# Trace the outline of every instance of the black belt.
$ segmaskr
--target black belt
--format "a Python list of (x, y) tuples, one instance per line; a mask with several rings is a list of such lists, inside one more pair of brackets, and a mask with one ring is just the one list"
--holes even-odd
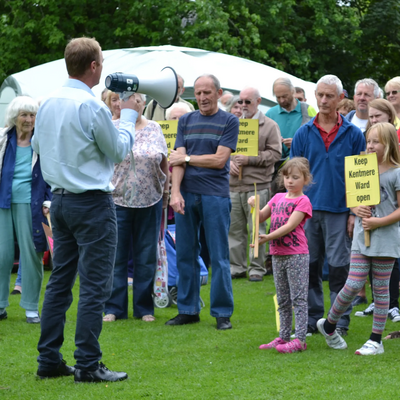
[(54, 193), (52, 194), (65, 195), (80, 195), (89, 194), (104, 195), (108, 195), (112, 194), (110, 192), (106, 192), (99, 190), (91, 190), (79, 193), (74, 193), (69, 191), (65, 189), (57, 189), (51, 193)]

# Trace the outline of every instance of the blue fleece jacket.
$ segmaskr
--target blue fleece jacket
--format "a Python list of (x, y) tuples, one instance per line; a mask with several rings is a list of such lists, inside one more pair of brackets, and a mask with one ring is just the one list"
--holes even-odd
[(366, 145), (364, 137), (360, 129), (344, 118), (342, 119), (343, 123), (327, 152), (318, 128), (313, 124), (315, 117), (312, 120), (298, 129), (291, 144), (290, 158), (298, 156), (304, 157), (309, 160), (311, 172), (313, 176), (313, 184), (308, 187), (304, 192), (310, 199), (314, 210), (325, 211), (336, 213), (341, 213), (349, 210), (346, 206), (344, 174), (344, 160), (345, 156), (358, 155), (361, 151), (365, 151)]
[[(42, 205), (45, 200), (51, 200), (52, 196), (49, 185), (43, 179), (40, 166), (40, 161), (38, 156), (32, 170), (31, 204), (32, 222), (34, 244), (36, 252), (43, 252), (47, 250), (47, 244), (46, 239), (42, 225), (42, 222), (47, 224), (47, 221), (42, 212)], [(7, 133), (8, 139), (1, 172), (0, 189), (0, 208), (9, 209), (11, 205), (12, 184), (16, 159), (17, 140), (15, 127)]]

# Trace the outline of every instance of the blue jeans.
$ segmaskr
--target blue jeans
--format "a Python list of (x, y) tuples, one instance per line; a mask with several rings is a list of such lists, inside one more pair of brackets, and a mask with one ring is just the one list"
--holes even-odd
[(116, 210), (118, 227), (118, 240), (115, 263), (112, 295), (106, 303), (105, 308), (105, 314), (114, 314), (119, 319), (124, 319), (128, 318), (128, 272), (129, 250), (132, 244), (133, 250), (133, 303), (134, 317), (140, 318), (145, 315), (154, 315), (154, 306), (152, 297), (153, 289), (153, 282), (157, 264), (157, 245), (160, 231), (162, 211), (162, 200), (152, 206), (144, 208), (132, 208), (116, 206)]
[(177, 264), (179, 275), (178, 295), (177, 299), (179, 314), (194, 315), (200, 313), (200, 265), (198, 259), (200, 250), (199, 237), (200, 224), (203, 224), (212, 270), (212, 276), (210, 296), (210, 314), (214, 317), (230, 317), (233, 312), (233, 296), (230, 269), (228, 235), (230, 224), (231, 199), (218, 196), (211, 196), (189, 193), (182, 191), (182, 195), (185, 201), (185, 215), (175, 214), (176, 226), (176, 242)]
[(21, 269), (22, 271), (21, 262), (21, 256), (19, 259), (19, 264), (18, 269), (17, 278), (15, 282), (15, 286), (21, 286), (22, 284)]
[(111, 195), (98, 191), (89, 191), (78, 195), (53, 195), (51, 207), (51, 219), (54, 243), (53, 270), (46, 288), (41, 320), (41, 334), (38, 346), (39, 355), (38, 357), (39, 367), (44, 370), (50, 370), (56, 367), (62, 358), (60, 350), (64, 340), (64, 328), (66, 317), (66, 313), (72, 302), (72, 289), (78, 272), (80, 278), (79, 297), (75, 339), (75, 343), (77, 348), (74, 354), (76, 361), (76, 368), (87, 370), (96, 370), (102, 355), (98, 340), (102, 327), (102, 314), (104, 310), (104, 304), (111, 294), (112, 284), (112, 276), (117, 240), (117, 225), (114, 202)]

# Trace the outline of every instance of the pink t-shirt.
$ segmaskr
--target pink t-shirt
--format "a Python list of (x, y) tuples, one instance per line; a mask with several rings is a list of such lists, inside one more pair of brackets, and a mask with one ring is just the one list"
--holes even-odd
[(286, 198), (287, 193), (278, 193), (267, 203), (271, 209), (271, 224), (270, 231), (272, 232), (285, 225), (294, 211), (299, 211), (305, 214), (303, 221), (290, 233), (282, 237), (269, 242), (270, 255), (282, 255), (305, 254), (309, 253), (307, 241), (304, 230), (305, 220), (312, 217), (312, 206), (309, 199), (305, 194), (296, 198)]

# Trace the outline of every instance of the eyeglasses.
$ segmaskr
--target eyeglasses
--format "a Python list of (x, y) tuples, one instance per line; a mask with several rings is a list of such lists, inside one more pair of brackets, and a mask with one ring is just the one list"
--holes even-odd
[(394, 95), (398, 94), (398, 91), (397, 90), (393, 90), (393, 91), (386, 92), (386, 96)]
[(250, 100), (238, 100), (238, 104), (242, 105), (243, 103), (243, 102), (247, 105), (251, 104), (253, 102)]

